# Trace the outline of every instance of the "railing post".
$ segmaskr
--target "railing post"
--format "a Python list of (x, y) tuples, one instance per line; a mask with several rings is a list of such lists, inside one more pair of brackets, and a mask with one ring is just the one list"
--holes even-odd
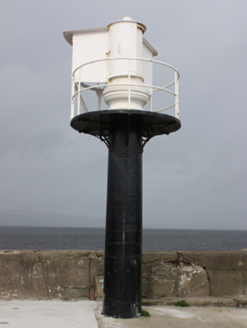
[(178, 73), (176, 69), (175, 72), (175, 117), (178, 118), (179, 118), (179, 84)]
[(77, 115), (80, 115), (80, 95), (81, 97), (80, 93), (81, 87), (80, 82), (78, 82), (78, 86), (77, 99)]
[(98, 98), (98, 109), (100, 112), (102, 105), (102, 95), (99, 95)]
[(131, 59), (129, 59), (129, 63), (128, 67), (129, 65), (128, 80), (128, 84), (129, 82), (128, 89), (128, 106), (129, 108), (127, 109), (131, 109), (131, 96), (130, 83), (131, 67)]
[(152, 93), (149, 97), (149, 111), (152, 111), (152, 100), (153, 96)]
[(71, 107), (70, 116), (70, 120), (72, 120), (75, 115), (74, 110), (74, 90), (75, 92), (74, 87), (74, 78), (72, 74), (71, 81)]
[(102, 108), (102, 95), (103, 91), (101, 90), (96, 90), (96, 92), (98, 99), (98, 110), (99, 112)]

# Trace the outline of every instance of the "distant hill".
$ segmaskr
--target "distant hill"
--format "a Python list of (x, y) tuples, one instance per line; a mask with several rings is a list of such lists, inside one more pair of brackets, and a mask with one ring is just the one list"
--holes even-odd
[(105, 227), (105, 218), (97, 218), (82, 216), (84, 215), (79, 216), (64, 214), (53, 213), (47, 212), (41, 212), (30, 210), (0, 210), (0, 226), (31, 226), (38, 227), (36, 226), (55, 227)]

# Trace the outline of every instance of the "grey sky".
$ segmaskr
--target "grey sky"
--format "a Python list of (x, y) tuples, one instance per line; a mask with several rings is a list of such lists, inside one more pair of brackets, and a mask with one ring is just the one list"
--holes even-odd
[[(159, 51), (156, 59), (164, 61), (178, 68), (181, 75), (180, 90), (181, 130), (168, 136), (154, 138), (145, 146), (143, 162), (143, 205), (144, 227), (171, 228), (247, 229), (246, 172), (246, 126), (247, 22), (246, 18), (247, 6), (246, 0), (216, 0), (126, 1), (106, 0), (102, 1), (48, 0), (39, 1), (27, 0), (0, 0), (0, 36), (1, 40), (0, 55), (1, 118), (0, 123), (0, 172), (1, 176), (0, 193), (0, 210), (29, 210), (94, 218), (101, 226), (105, 225), (106, 188), (107, 176), (107, 147), (97, 139), (86, 135), (80, 135), (69, 126), (71, 57), (71, 46), (63, 39), (62, 31), (95, 27), (103, 27), (125, 16), (130, 16), (148, 26), (144, 37)], [(75, 217), (68, 222), (73, 226), (83, 226), (86, 222)], [(39, 217), (34, 215), (29, 224), (41, 224)], [(0, 216), (0, 224), (6, 224), (4, 216)]]

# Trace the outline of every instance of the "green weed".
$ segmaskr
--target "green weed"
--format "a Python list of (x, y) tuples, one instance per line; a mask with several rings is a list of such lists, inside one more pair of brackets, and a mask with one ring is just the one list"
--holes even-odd
[(148, 311), (142, 310), (141, 312), (141, 316), (146, 317), (150, 317), (150, 315)]
[(189, 307), (189, 304), (184, 300), (180, 300), (182, 301), (177, 301), (179, 302), (175, 303), (175, 306), (185, 307)]

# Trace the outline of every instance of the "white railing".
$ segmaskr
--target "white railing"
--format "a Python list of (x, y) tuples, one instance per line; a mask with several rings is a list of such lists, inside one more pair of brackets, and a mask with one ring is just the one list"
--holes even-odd
[[(151, 90), (149, 97), (149, 111), (157, 112), (161, 112), (169, 109), (175, 107), (175, 117), (178, 118), (179, 116), (179, 78), (180, 76), (178, 70), (172, 66), (166, 63), (159, 61), (150, 59), (142, 58), (135, 58), (117, 57), (115, 58), (108, 58), (92, 61), (86, 63), (81, 65), (74, 70), (72, 74), (71, 89), (71, 113), (70, 117), (71, 119), (77, 115), (81, 114), (81, 107), (85, 113), (89, 111), (87, 107), (85, 102), (82, 97), (82, 92), (92, 90), (96, 92), (98, 99), (98, 110), (102, 110), (102, 98), (104, 89), (110, 85), (112, 87), (118, 87), (120, 86), (127, 87), (128, 93), (128, 108), (131, 109), (131, 88), (134, 87), (142, 88), (147, 88)], [(92, 65), (96, 63), (108, 61), (114, 61), (116, 60), (128, 60), (129, 62), (133, 61), (137, 61), (148, 62), (152, 64), (156, 64), (164, 66), (174, 71), (174, 81), (164, 86), (156, 86), (152, 84), (138, 83), (132, 83), (131, 78), (132, 76), (130, 70), (131, 65), (129, 63), (128, 83), (112, 83), (105, 82), (99, 83), (95, 82), (92, 86), (87, 85), (83, 82), (83, 78), (79, 79), (82, 81), (75, 81), (75, 76), (76, 72), (87, 66)], [(166, 107), (157, 109), (153, 109), (153, 94), (158, 91), (162, 91), (174, 95), (174, 103)], [(77, 96), (77, 109), (75, 109), (75, 99)], [(172, 87), (174, 88), (174, 90), (168, 89)]]

